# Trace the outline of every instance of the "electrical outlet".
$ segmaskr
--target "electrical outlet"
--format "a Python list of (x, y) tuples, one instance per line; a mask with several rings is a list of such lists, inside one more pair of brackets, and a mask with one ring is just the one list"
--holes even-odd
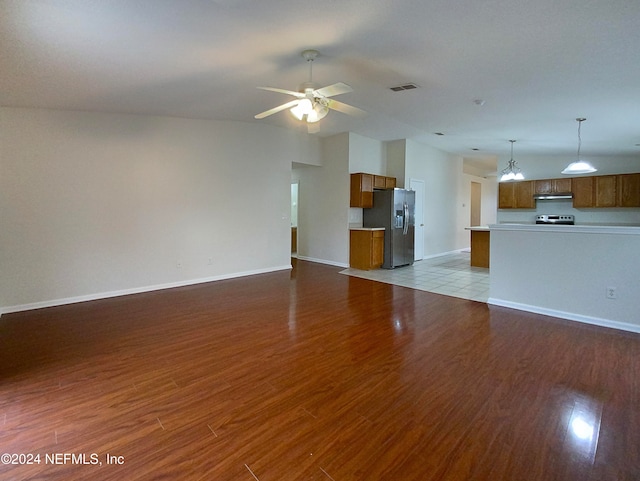
[(180, 269), (184, 266), (183, 265), (182, 261), (177, 261), (176, 266), (179, 270)]
[(610, 286), (606, 288), (606, 298), (609, 299), (617, 299), (617, 288), (612, 286)]
[(208, 265), (212, 265), (213, 264), (213, 260), (212, 258), (208, 258)]

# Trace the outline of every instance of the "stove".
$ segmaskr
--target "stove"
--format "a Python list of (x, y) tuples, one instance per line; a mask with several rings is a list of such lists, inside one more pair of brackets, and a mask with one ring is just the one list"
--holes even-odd
[(545, 224), (568, 225), (575, 225), (575, 220), (573, 215), (546, 215), (542, 214), (536, 216), (536, 224)]

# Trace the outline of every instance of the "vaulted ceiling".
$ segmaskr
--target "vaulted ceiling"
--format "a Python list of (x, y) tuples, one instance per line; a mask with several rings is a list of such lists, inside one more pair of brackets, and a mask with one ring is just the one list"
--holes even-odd
[[(308, 67), (300, 52), (309, 47), (321, 51), (313, 66), (314, 81), (322, 86), (343, 81), (355, 90), (336, 99), (368, 111), (366, 118), (353, 118), (335, 111), (321, 121), (319, 136), (349, 131), (380, 140), (408, 138), (466, 157), (487, 158), (509, 152), (509, 139), (517, 139), (517, 153), (574, 156), (577, 144), (577, 117), (587, 117), (582, 127), (582, 152), (587, 155), (640, 156), (640, 2), (636, 0), (295, 0), (0, 0), (0, 105), (133, 113), (266, 123), (306, 131), (287, 111), (256, 121), (254, 115), (291, 99), (283, 94), (255, 89), (261, 85), (294, 90), (308, 78)], [(408, 83), (417, 84), (417, 89), (394, 92), (389, 88)]]

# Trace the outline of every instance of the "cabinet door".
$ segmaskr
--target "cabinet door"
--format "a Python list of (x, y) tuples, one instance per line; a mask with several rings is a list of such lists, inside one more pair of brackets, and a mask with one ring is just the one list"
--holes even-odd
[(351, 175), (350, 196), (350, 207), (356, 207), (369, 208), (373, 207), (373, 174), (356, 173)]
[(552, 193), (565, 193), (572, 192), (572, 178), (562, 178), (560, 179), (553, 179), (552, 186)]
[(385, 189), (386, 187), (386, 177), (384, 176), (374, 175), (374, 180), (373, 187), (376, 189)]
[(522, 181), (514, 183), (515, 187), (515, 207), (517, 208), (532, 209), (536, 207), (535, 199), (533, 198), (534, 192), (534, 181)]
[(535, 190), (535, 194), (551, 194), (553, 191), (553, 183), (552, 179), (545, 179), (541, 180), (534, 180)]
[(383, 265), (384, 258), (384, 231), (372, 231), (371, 248), (372, 252), (371, 259), (371, 268), (377, 268)]
[(385, 180), (385, 187), (389, 189), (397, 187), (396, 186), (396, 178), (394, 177), (386, 177)]
[(617, 193), (616, 189), (617, 185), (617, 176), (613, 175), (609, 175), (605, 176), (596, 176), (595, 179), (596, 201), (596, 207), (615, 207), (617, 203)]
[(572, 187), (571, 191), (573, 194), (573, 208), (584, 208), (595, 207), (594, 177), (571, 178)]
[(498, 209), (509, 209), (515, 207), (515, 192), (514, 183), (507, 182), (505, 183), (499, 183), (498, 188)]
[(618, 191), (618, 200), (617, 205), (621, 207), (640, 207), (640, 173), (636, 174), (626, 174), (618, 175), (617, 189)]

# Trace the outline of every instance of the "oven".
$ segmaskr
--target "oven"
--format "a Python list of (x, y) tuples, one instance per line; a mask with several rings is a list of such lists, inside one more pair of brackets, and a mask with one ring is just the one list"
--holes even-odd
[(546, 214), (536, 215), (536, 224), (544, 224), (567, 225), (575, 225), (575, 220), (573, 215), (566, 215)]

